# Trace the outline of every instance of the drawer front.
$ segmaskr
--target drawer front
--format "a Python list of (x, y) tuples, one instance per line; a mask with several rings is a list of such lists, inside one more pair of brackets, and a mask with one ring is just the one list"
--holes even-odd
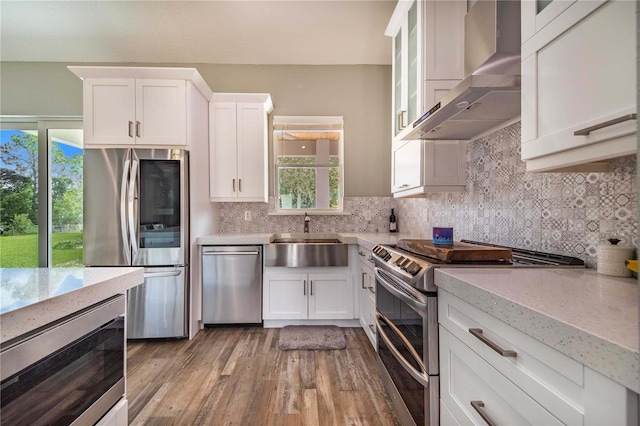
[(555, 417), (517, 386), (444, 328), (440, 326), (441, 399), (455, 421), (461, 424), (486, 424), (490, 421), (497, 425), (559, 425), (564, 424)]
[[(582, 424), (584, 419), (584, 368), (582, 364), (574, 360), (452, 295), (444, 291), (439, 291), (439, 323), (490, 365), (541, 404), (564, 423), (571, 424)], [(515, 356), (503, 356), (489, 345), (495, 345), (502, 350), (515, 352)]]

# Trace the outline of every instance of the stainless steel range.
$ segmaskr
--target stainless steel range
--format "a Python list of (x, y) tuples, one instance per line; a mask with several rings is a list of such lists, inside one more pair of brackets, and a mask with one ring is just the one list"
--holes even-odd
[[(434, 270), (438, 267), (584, 267), (584, 262), (577, 258), (495, 245), (465, 240), (454, 245), (459, 251), (436, 248), (427, 240), (399, 240), (398, 246), (376, 245), (371, 252), (375, 263), (376, 289), (376, 325), (378, 333), (378, 367), (401, 424), (406, 425), (439, 425), (439, 378), (437, 288), (434, 282)], [(428, 257), (426, 253), (437, 257)]]

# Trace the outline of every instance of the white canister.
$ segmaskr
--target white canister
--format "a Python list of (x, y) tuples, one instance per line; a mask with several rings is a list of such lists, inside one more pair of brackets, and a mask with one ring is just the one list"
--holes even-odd
[(622, 277), (631, 277), (631, 271), (625, 266), (625, 261), (633, 258), (634, 248), (607, 244), (602, 244), (598, 246), (597, 255), (597, 272), (606, 275)]

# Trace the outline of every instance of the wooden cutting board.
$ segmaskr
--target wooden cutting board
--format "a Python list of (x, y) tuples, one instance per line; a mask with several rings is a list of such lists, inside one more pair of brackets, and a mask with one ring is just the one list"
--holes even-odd
[(451, 245), (437, 245), (433, 244), (432, 240), (420, 239), (400, 239), (397, 244), (398, 247), (407, 251), (433, 258), (446, 262), (456, 263), (457, 262), (478, 262), (497, 261), (512, 258), (511, 249), (507, 248), (492, 247), (460, 242), (455, 242)]

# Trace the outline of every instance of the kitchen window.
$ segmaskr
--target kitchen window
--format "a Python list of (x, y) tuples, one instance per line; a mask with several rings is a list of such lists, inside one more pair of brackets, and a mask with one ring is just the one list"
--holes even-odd
[(343, 162), (344, 157), (343, 116), (274, 116), (273, 129), (276, 211), (281, 213), (328, 212), (342, 212), (343, 204), (344, 171)]

